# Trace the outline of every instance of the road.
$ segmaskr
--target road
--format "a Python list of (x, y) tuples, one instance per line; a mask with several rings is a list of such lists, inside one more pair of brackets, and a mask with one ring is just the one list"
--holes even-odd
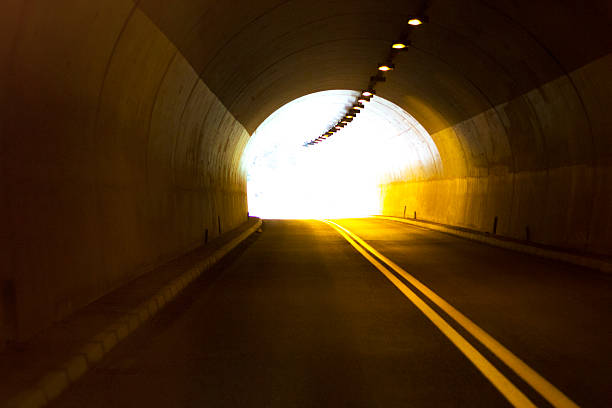
[(388, 220), (350, 219), (336, 220), (337, 226), (314, 220), (265, 220), (263, 229), (193, 285), (142, 328), (113, 350), (107, 358), (51, 405), (55, 407), (203, 407), (495, 407), (518, 406), (612, 406), (612, 362), (611, 343), (612, 280), (609, 275), (493, 247)]

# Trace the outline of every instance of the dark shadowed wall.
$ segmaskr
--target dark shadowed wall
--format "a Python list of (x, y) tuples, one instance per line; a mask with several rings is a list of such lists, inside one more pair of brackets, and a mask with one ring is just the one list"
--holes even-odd
[(209, 240), (223, 232), (246, 221), (246, 182), (237, 165), (249, 134), (210, 90), (178, 50), (148, 17), (129, 1), (106, 1), (100, 2), (67, 1), (53, 2), (44, 1), (3, 3), (0, 25), (12, 35), (0, 37), (2, 57), (2, 144), (0, 160), (2, 175), (2, 280), (3, 292), (2, 337), (26, 338), (35, 331), (170, 258), (204, 243), (207, 229)]

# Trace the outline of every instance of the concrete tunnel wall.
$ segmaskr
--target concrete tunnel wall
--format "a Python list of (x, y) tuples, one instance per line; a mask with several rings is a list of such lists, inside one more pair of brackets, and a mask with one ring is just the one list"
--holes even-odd
[[(0, 6), (1, 144), (0, 152), (2, 233), (0, 326), (3, 339), (25, 339), (42, 328), (153, 267), (202, 243), (207, 229), (210, 239), (218, 233), (218, 216), (225, 231), (241, 223), (246, 215), (245, 180), (238, 163), (249, 134), (277, 108), (302, 95), (328, 89), (363, 89), (411, 14), (421, 10), (425, 2), (392, 0), (331, 1), (277, 0), (219, 2), (210, 0), (105, 0), (97, 3), (74, 0), (7, 0)], [(397, 68), (378, 89), (379, 95), (403, 107), (429, 131), (440, 153), (441, 171), (409, 171), (385, 184), (385, 214), (401, 215), (405, 206), (425, 219), (489, 231), (496, 215), (500, 234), (522, 239), (528, 225), (532, 241), (602, 255), (612, 254), (612, 119), (608, 112), (612, 97), (612, 6), (605, 0), (585, 2), (531, 1), (431, 1), (427, 8), (431, 23), (412, 31), (413, 46), (397, 58)]]
[(82, 2), (21, 2), (3, 4), (0, 23), (11, 35), (2, 37), (2, 147), (1, 151), (2, 185), (2, 337), (22, 339), (144, 272), (209, 240), (247, 220), (246, 182), (238, 164), (249, 135), (200, 78), (178, 50), (146, 15), (128, 1)]

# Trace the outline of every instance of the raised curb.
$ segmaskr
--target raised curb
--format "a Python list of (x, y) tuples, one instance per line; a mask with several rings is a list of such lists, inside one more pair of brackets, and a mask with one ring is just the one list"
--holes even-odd
[(374, 218), (390, 220), (441, 232), (494, 246), (538, 256), (550, 259), (557, 260), (592, 269), (607, 273), (612, 273), (612, 263), (599, 259), (576, 254), (566, 253), (549, 249), (523, 244), (516, 242), (503, 240), (495, 237), (483, 235), (479, 233), (459, 230), (453, 228), (427, 222), (396, 217), (375, 215)]
[(248, 228), (239, 235), (215, 251), (211, 255), (165, 285), (152, 296), (121, 316), (113, 323), (100, 332), (64, 362), (54, 369), (42, 375), (36, 385), (20, 393), (8, 402), (7, 408), (36, 408), (43, 407), (58, 396), (82, 376), (108, 353), (122, 340), (161, 310), (164, 306), (200, 275), (220, 260), (254, 232), (261, 227), (262, 222), (259, 218), (255, 224)]

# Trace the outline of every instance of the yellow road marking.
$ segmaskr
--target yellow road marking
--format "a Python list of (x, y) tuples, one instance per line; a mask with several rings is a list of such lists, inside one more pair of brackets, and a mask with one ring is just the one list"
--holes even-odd
[(536, 407), (533, 403), (500, 372), (479, 352), (463, 337), (454, 329), (437, 313), (432, 309), (390, 271), (353, 240), (349, 235), (333, 222), (328, 221), (324, 221), (334, 228), (339, 233), (359, 252), (381, 272), (446, 336), (476, 367), (513, 406), (518, 407)]
[(579, 406), (524, 362), (473, 322), (468, 318), (407, 272), (350, 231), (334, 222), (325, 220), (325, 222), (332, 226), (348, 240), (347, 236), (357, 242), (360, 248), (349, 241), (363, 256), (364, 248), (390, 267), (426, 296), (486, 347), (497, 357), (546, 399), (553, 406), (559, 408), (575, 408)]

